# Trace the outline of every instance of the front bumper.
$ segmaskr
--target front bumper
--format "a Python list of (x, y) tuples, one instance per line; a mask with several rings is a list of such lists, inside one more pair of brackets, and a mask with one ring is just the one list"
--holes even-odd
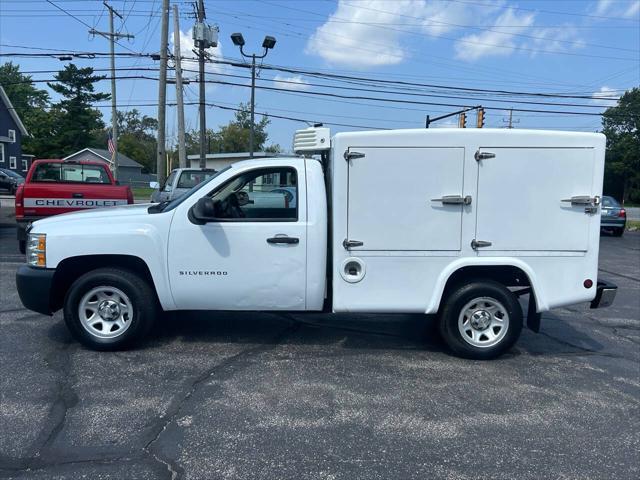
[(617, 291), (617, 286), (609, 282), (603, 281), (597, 281), (597, 290), (595, 298), (591, 301), (590, 308), (594, 309), (597, 308), (601, 308), (610, 306), (614, 301)]
[(16, 275), (16, 283), (18, 292), (20, 299), (25, 307), (30, 310), (47, 315), (52, 315), (50, 303), (51, 293), (53, 286), (53, 278), (55, 273), (55, 269), (34, 268), (27, 265), (21, 265), (18, 269)]

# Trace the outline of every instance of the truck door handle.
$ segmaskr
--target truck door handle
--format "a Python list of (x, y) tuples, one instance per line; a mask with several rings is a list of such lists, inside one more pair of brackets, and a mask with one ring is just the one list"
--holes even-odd
[(272, 237), (267, 239), (267, 242), (271, 244), (298, 244), (299, 242), (299, 238), (294, 237), (282, 236), (275, 236), (277, 237)]
[(561, 202), (570, 202), (572, 206), (576, 205), (581, 206), (587, 206), (587, 205), (591, 206), (600, 205), (600, 196), (591, 197), (587, 195), (584, 196), (573, 196), (568, 199), (562, 199)]
[(468, 196), (463, 197), (459, 195), (450, 195), (439, 198), (431, 199), (431, 201), (436, 202), (440, 202), (444, 205), (470, 205), (472, 202), (472, 197), (467, 195)]
[(83, 198), (84, 196), (84, 194), (80, 193), (72, 193), (72, 197), (75, 198)]
[(479, 248), (492, 246), (492, 243), (488, 241), (479, 240), (473, 239), (471, 242), (471, 246), (475, 251)]

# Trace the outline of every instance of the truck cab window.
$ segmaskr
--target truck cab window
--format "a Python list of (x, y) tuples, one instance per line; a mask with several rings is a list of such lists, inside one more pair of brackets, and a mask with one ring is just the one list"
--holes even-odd
[(227, 182), (212, 194), (215, 204), (217, 218), (224, 219), (234, 219), (238, 221), (249, 221), (253, 220), (266, 221), (297, 221), (297, 176), (294, 168), (265, 168), (242, 173)]

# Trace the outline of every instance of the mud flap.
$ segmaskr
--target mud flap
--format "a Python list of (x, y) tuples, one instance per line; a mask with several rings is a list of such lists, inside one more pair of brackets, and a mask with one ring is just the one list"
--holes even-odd
[(537, 306), (535, 298), (532, 290), (529, 294), (528, 310), (527, 315), (527, 325), (529, 329), (538, 334), (540, 330), (541, 320), (541, 313), (536, 312)]

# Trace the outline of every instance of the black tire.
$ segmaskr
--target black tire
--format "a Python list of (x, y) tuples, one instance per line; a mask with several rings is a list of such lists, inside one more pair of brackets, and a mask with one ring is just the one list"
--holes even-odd
[(624, 233), (624, 228), (622, 227), (615, 227), (617, 228), (613, 228), (613, 236), (617, 237), (621, 237)]
[(21, 254), (26, 254), (26, 241), (24, 240), (19, 240), (18, 243), (18, 247)]
[[(487, 360), (495, 358), (503, 354), (513, 346), (520, 336), (523, 324), (523, 313), (516, 296), (502, 284), (488, 279), (486, 280), (475, 280), (470, 283), (456, 287), (449, 293), (439, 314), (439, 326), (440, 332), (445, 342), (456, 355), (465, 358), (481, 360)], [(465, 340), (459, 326), (459, 318), (465, 307), (475, 300), (482, 298), (488, 298), (496, 301), (508, 315), (508, 323), (503, 334), (499, 326), (491, 330), (496, 337), (496, 343), (485, 346), (473, 345), (471, 339)], [(482, 342), (483, 336), (489, 344), (488, 336), (477, 330), (476, 334), (480, 335), (476, 343)], [(470, 308), (478, 308), (478, 312), (482, 310), (482, 301), (479, 306)]]
[[(139, 342), (145, 338), (154, 322), (158, 308), (155, 293), (148, 281), (131, 271), (117, 268), (101, 268), (84, 274), (73, 283), (66, 295), (64, 303), (64, 321), (75, 339), (90, 349), (104, 351), (125, 349)], [(125, 294), (130, 302), (133, 314), (127, 328), (120, 334), (111, 338), (101, 338), (89, 332), (83, 325), (80, 319), (79, 304), (83, 297), (95, 288), (104, 286), (116, 288)]]

